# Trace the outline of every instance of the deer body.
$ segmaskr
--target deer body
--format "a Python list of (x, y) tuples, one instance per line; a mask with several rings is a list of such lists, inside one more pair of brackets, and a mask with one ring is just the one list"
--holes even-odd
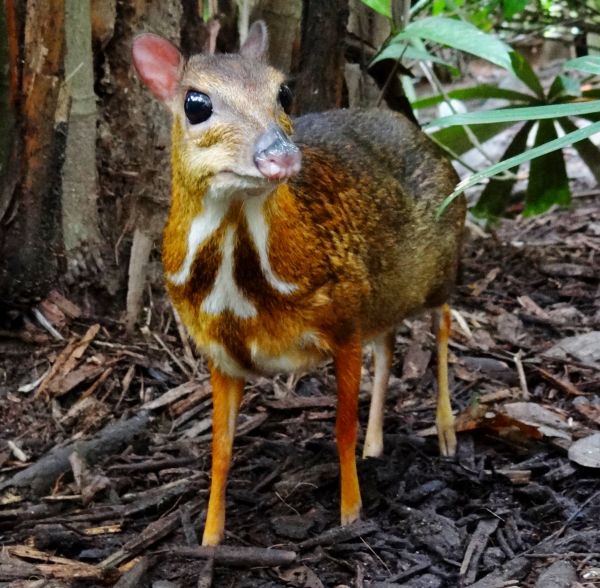
[[(395, 328), (405, 317), (445, 303), (455, 278), (466, 204), (457, 199), (439, 220), (435, 217), (442, 198), (454, 188), (457, 176), (448, 162), (413, 124), (398, 114), (373, 110), (346, 110), (303, 116), (295, 121), (294, 143), (289, 139), (293, 126), (283, 110), (286, 94), (282, 75), (259, 61), (267, 48), (264, 24), (255, 23), (239, 56), (194, 56), (185, 64), (177, 49), (161, 38), (143, 34), (134, 45), (134, 62), (141, 78), (173, 113), (172, 201), (163, 241), (163, 262), (168, 290), (182, 321), (209, 362), (213, 392), (213, 457), (211, 490), (203, 543), (218, 544), (224, 533), (225, 489), (236, 419), (245, 379), (254, 375), (303, 370), (333, 357), (336, 371), (338, 404), (336, 434), (340, 458), (342, 524), (358, 519), (361, 504), (355, 460), (362, 345), (373, 340), (375, 352), (374, 392), (365, 444), (365, 455), (381, 454), (383, 405), (391, 363)], [(455, 440), (448, 396), (445, 357), (449, 324), (447, 306), (439, 329), (440, 353), (438, 424), (442, 452), (453, 453)]]
[[(452, 190), (455, 175), (446, 159), (422, 159), (422, 148), (431, 149), (428, 140), (405, 118), (388, 112), (348, 110), (301, 117), (295, 121), (295, 138), (303, 153), (303, 169), (286, 183), (248, 199), (243, 194), (214, 199), (209, 192), (197, 195), (197, 207), (185, 207), (190, 195), (174, 184), (172, 209), (164, 232), (163, 259), (168, 288), (176, 307), (198, 346), (217, 368), (233, 378), (309, 368), (333, 356), (338, 343), (345, 340), (349, 332), (359, 330), (364, 341), (372, 340), (417, 311), (442, 304), (448, 294), (457, 266), (456, 234), (461, 230), (463, 213), (458, 205), (438, 223), (434, 219), (441, 194)], [(386, 145), (382, 145), (381, 128), (386, 128)], [(407, 193), (407, 186), (414, 186), (415, 193)], [(377, 189), (371, 186), (376, 175)]]

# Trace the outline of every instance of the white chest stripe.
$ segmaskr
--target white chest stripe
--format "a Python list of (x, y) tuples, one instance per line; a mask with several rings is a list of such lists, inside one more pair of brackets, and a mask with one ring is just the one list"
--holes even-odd
[(244, 210), (250, 235), (256, 247), (258, 253), (262, 271), (267, 281), (274, 289), (283, 294), (289, 294), (293, 292), (297, 289), (297, 285), (283, 281), (275, 275), (269, 261), (268, 252), (268, 234), (269, 228), (264, 217), (263, 208), (265, 197), (259, 197), (247, 200), (244, 206)]
[(235, 234), (233, 227), (228, 227), (225, 232), (222, 247), (222, 255), (221, 264), (217, 273), (211, 292), (204, 300), (201, 307), (203, 311), (209, 314), (219, 314), (226, 310), (230, 310), (237, 316), (241, 318), (251, 318), (257, 316), (257, 311), (253, 304), (245, 297), (235, 282), (233, 273), (234, 265)]
[(228, 207), (228, 203), (223, 200), (218, 200), (210, 198), (205, 198), (204, 205), (202, 212), (196, 217), (192, 221), (188, 235), (186, 256), (182, 265), (178, 272), (170, 274), (168, 278), (173, 284), (182, 285), (188, 280), (190, 272), (194, 259), (199, 248), (219, 227), (224, 217)]

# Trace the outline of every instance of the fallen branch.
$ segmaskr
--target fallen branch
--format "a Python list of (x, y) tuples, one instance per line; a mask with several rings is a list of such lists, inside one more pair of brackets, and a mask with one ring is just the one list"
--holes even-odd
[(69, 457), (73, 452), (77, 452), (88, 465), (93, 465), (102, 458), (117, 453), (125, 448), (133, 439), (137, 435), (145, 429), (148, 423), (148, 413), (143, 411), (131, 418), (107, 425), (94, 437), (88, 440), (74, 442), (64, 447), (56, 447), (28, 468), (20, 471), (11, 478), (0, 485), (0, 491), (9, 488), (28, 488), (27, 494), (33, 497), (41, 497), (48, 493), (59, 476), (71, 469)]
[[(0, 577), (27, 578), (40, 575), (47, 577), (72, 580), (95, 580), (104, 583), (108, 581), (114, 581), (118, 575), (117, 570), (108, 570), (101, 567), (53, 555), (25, 545), (15, 545), (6, 547), (7, 552), (12, 556), (9, 562), (0, 565)], [(24, 562), (16, 558), (23, 558), (43, 562), (33, 564)]]
[(215, 564), (216, 563), (240, 567), (275, 567), (283, 565), (288, 565), (296, 560), (296, 555), (295, 551), (254, 547), (228, 546), (209, 547), (209, 546), (190, 547), (184, 546), (173, 546), (168, 549), (169, 554), (178, 555), (183, 557), (203, 559), (214, 559)]

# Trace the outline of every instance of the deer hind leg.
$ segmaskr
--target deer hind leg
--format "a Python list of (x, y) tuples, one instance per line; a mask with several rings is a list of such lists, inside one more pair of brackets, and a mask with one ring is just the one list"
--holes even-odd
[(383, 426), (386, 394), (392, 365), (395, 340), (395, 330), (382, 335), (373, 341), (374, 375), (372, 393), (368, 422), (363, 451), (363, 457), (380, 457), (383, 452)]
[(454, 418), (452, 411), (448, 381), (448, 342), (450, 334), (451, 317), (449, 304), (444, 304), (436, 311), (437, 327), (436, 331), (437, 347), (437, 373), (438, 395), (437, 400), (436, 423), (438, 434), (440, 453), (444, 456), (455, 456), (457, 444), (456, 438)]
[(224, 537), (226, 495), (225, 494), (227, 479), (231, 461), (232, 449), (238, 412), (243, 392), (244, 380), (231, 378), (223, 374), (215, 368), (211, 366), (211, 379), (213, 402), (212, 433), (212, 461), (211, 486), (205, 527), (202, 541), (202, 545), (218, 545)]
[(358, 399), (362, 361), (362, 349), (360, 337), (357, 333), (338, 349), (334, 359), (337, 385), (336, 441), (338, 449), (340, 466), (341, 506), (341, 525), (347, 525), (360, 518), (361, 500), (356, 465), (356, 447), (358, 423)]

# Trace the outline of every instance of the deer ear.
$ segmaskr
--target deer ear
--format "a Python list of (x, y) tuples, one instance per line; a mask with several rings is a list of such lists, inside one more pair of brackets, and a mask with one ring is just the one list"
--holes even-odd
[(144, 33), (136, 37), (133, 42), (132, 51), (133, 63), (140, 78), (144, 83), (157, 98), (165, 103), (174, 97), (176, 92), (180, 74), (180, 67), (183, 61), (181, 53), (172, 43), (157, 35), (149, 33)]
[(268, 49), (268, 34), (267, 27), (264, 21), (258, 20), (253, 23), (249, 29), (246, 39), (240, 49), (240, 55), (246, 58), (262, 61), (265, 60)]

